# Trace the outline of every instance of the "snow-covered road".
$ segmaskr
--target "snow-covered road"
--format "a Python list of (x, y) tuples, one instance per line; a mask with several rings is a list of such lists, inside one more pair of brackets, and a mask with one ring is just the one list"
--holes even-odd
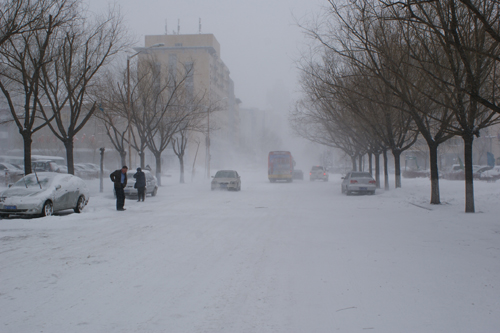
[(303, 181), (275, 184), (268, 183), (265, 173), (242, 172), (242, 192), (212, 192), (207, 181), (181, 185), (168, 178), (156, 197), (147, 197), (144, 203), (126, 200), (126, 212), (117, 212), (109, 183), (104, 194), (98, 194), (98, 181), (89, 184), (94, 195), (84, 213), (33, 219), (0, 220), (0, 332), (365, 332), (497, 332), (500, 325), (500, 183), (475, 183), (477, 214), (463, 214), (463, 182), (441, 181), (443, 206), (428, 205), (429, 180), (404, 180), (403, 189), (379, 192), (374, 196), (346, 196), (340, 194), (340, 175), (332, 175), (328, 183)]

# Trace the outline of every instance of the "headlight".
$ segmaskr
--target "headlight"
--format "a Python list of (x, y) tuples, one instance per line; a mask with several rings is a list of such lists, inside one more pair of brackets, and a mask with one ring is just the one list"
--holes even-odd
[(0, 197), (0, 202), (5, 202), (6, 198), (7, 197)]

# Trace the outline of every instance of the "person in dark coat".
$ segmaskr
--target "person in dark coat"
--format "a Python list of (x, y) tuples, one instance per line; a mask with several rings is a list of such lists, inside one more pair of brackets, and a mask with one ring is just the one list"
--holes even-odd
[(136, 179), (135, 188), (137, 189), (138, 193), (138, 202), (142, 200), (143, 201), (145, 200), (146, 180), (145, 174), (141, 169), (140, 167), (139, 167), (133, 177)]
[(127, 183), (127, 175), (128, 167), (124, 165), (121, 170), (116, 170), (110, 174), (111, 181), (113, 181), (116, 195), (116, 207), (118, 211), (124, 211), (125, 196), (124, 189)]

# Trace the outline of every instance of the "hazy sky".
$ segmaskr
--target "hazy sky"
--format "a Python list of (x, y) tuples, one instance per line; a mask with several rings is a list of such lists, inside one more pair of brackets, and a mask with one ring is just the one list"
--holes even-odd
[[(116, 2), (120, 7), (129, 31), (138, 41), (137, 46), (144, 46), (144, 35), (165, 34), (165, 20), (167, 20), (168, 34), (177, 29), (178, 19), (180, 19), (180, 34), (198, 33), (200, 17), (202, 21), (202, 33), (213, 33), (221, 45), (221, 57), (231, 72), (231, 77), (235, 83), (235, 95), (243, 101), (242, 107), (254, 107), (265, 108), (269, 106), (266, 97), (271, 90), (282, 87), (289, 91), (292, 99), (296, 98), (297, 82), (297, 73), (294, 62), (298, 57), (301, 49), (305, 44), (305, 39), (299, 27), (295, 23), (294, 18), (304, 19), (317, 13), (324, 0), (150, 0), (121, 0)], [(87, 0), (92, 11), (104, 10), (111, 1), (95, 0)]]

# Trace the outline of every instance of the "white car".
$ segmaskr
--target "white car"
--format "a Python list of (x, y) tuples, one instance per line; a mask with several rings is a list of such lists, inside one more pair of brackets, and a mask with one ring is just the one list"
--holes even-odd
[(354, 192), (359, 193), (364, 193), (375, 194), (376, 188), (376, 182), (370, 173), (366, 172), (350, 171), (352, 172), (347, 173), (345, 177), (342, 177), (343, 180), (341, 186), (341, 192), (349, 195)]
[(313, 181), (318, 179), (327, 182), (328, 180), (328, 174), (326, 170), (323, 166), (312, 166), (310, 173), (310, 181)]
[[(146, 180), (146, 186), (145, 195), (149, 194), (152, 196), (156, 196), (158, 189), (157, 180), (155, 176), (151, 172), (147, 170), (141, 170), (144, 172)], [(134, 186), (137, 180), (133, 177), (136, 171), (127, 171), (127, 185), (124, 189), (125, 197), (137, 197), (138, 191)]]
[(220, 170), (212, 177), (213, 179), (211, 183), (211, 190), (219, 189), (241, 191), (241, 181), (240, 177), (236, 171), (232, 170)]
[(9, 188), (0, 193), (0, 217), (6, 218), (10, 215), (33, 215), (50, 216), (55, 212), (69, 209), (73, 209), (76, 213), (80, 213), (88, 203), (89, 199), (89, 192), (84, 181), (78, 177), (72, 175), (49, 172), (41, 172), (36, 174), (30, 174), (24, 177), (19, 180)]
[(489, 182), (494, 182), (498, 179), (500, 179), (500, 166), (494, 166), (494, 167), (488, 170), (483, 171), (479, 176), (479, 179), (488, 181)]
[(24, 170), (12, 164), (5, 162), (1, 162), (0, 165), (0, 182), (5, 183), (11, 183), (16, 181), (24, 176)]

